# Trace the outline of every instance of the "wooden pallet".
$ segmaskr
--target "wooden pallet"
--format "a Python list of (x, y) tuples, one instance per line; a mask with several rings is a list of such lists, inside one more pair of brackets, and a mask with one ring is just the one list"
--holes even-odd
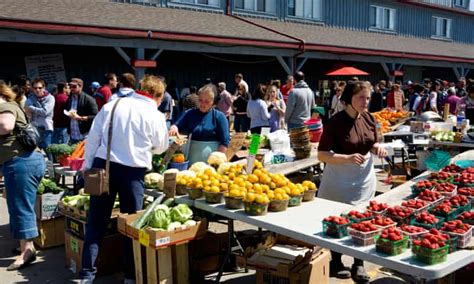
[(133, 248), (135, 267), (136, 283), (141, 284), (145, 283), (152, 284), (154, 283), (167, 284), (175, 283), (180, 284), (189, 284), (189, 269), (188, 246), (188, 242), (157, 249), (148, 246), (146, 247), (141, 244), (139, 240), (133, 239)]

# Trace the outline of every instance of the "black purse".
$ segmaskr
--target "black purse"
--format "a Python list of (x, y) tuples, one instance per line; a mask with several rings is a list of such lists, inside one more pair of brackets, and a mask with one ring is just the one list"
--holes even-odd
[(17, 139), (20, 143), (27, 151), (31, 151), (35, 150), (40, 143), (41, 141), (41, 136), (39, 130), (34, 126), (30, 123), (28, 117), (22, 108), (19, 106), (20, 109), (23, 113), (27, 122), (27, 124), (23, 126), (21, 126), (16, 122), (15, 121), (16, 137)]

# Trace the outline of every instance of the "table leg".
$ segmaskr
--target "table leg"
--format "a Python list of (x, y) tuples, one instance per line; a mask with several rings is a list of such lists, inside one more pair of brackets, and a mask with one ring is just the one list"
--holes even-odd
[(220, 283), (220, 280), (222, 276), (224, 269), (225, 266), (228, 262), (229, 261), (232, 250), (232, 243), (234, 232), (234, 220), (230, 219), (228, 219), (228, 244), (226, 254), (222, 263), (218, 274), (216, 277), (215, 281), (216, 283)]

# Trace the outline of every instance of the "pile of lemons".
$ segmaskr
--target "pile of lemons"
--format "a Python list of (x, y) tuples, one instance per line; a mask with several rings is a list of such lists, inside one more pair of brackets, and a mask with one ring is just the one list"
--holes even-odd
[(282, 174), (276, 174), (270, 173), (264, 168), (260, 162), (256, 161), (253, 170), (251, 174), (244, 174), (244, 166), (241, 164), (233, 164), (223, 173), (219, 173), (209, 168), (198, 174), (194, 177), (188, 176), (178, 176), (177, 180), (177, 184), (186, 186), (193, 189), (201, 189), (208, 192), (218, 193), (222, 192), (225, 196), (242, 199), (246, 202), (262, 204), (267, 204), (273, 200), (286, 200), (293, 196), (299, 196), (309, 190), (317, 190), (316, 185), (310, 181), (304, 181), (301, 183), (293, 183)]

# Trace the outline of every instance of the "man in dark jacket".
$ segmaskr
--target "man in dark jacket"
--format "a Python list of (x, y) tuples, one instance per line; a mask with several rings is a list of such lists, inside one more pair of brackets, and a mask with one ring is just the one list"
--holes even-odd
[(315, 105), (315, 99), (313, 91), (309, 88), (308, 84), (304, 80), (304, 76), (303, 72), (299, 71), (294, 75), (295, 82), (297, 82), (288, 96), (288, 102), (286, 107), (285, 117), (285, 121), (287, 125), (289, 130), (295, 128), (304, 126), (304, 122), (310, 118), (311, 114), (311, 110)]
[(98, 112), (97, 104), (94, 98), (83, 91), (83, 80), (78, 78), (72, 78), (69, 84), (71, 91), (70, 95), (66, 103), (66, 107), (69, 111), (69, 131), (71, 143), (76, 143), (85, 139), (91, 127), (93, 119)]

